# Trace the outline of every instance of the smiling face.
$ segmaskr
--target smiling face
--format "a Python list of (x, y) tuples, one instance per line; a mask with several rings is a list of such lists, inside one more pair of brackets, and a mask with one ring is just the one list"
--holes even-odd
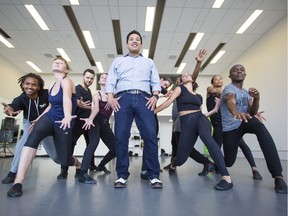
[(223, 81), (221, 76), (219, 75), (215, 75), (212, 80), (212, 83), (211, 83), (213, 87), (217, 88), (218, 87), (222, 87), (223, 85)]
[(138, 34), (134, 33), (134, 34), (129, 35), (127, 43), (127, 47), (129, 51), (132, 55), (138, 55), (140, 52), (140, 50), (142, 46), (142, 44), (140, 36)]
[(27, 77), (22, 84), (22, 88), (25, 93), (29, 98), (33, 98), (38, 95), (38, 91), (40, 90), (40, 87), (37, 79), (33, 77)]

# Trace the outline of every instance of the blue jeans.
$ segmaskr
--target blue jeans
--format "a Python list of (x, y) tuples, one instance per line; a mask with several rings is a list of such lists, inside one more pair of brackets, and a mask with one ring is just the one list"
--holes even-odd
[[(16, 145), (15, 148), (14, 156), (11, 164), (11, 168), (10, 171), (14, 173), (16, 173), (17, 172), (20, 158), (22, 149), (27, 140), (29, 135), (29, 131), (28, 130), (31, 124), (28, 120), (24, 119), (23, 122), (23, 134)], [(44, 148), (53, 161), (59, 164), (59, 160), (58, 157), (53, 140), (53, 138), (54, 137), (50, 136), (42, 140), (42, 143)]]
[(129, 162), (128, 147), (130, 135), (131, 126), (134, 119), (141, 136), (145, 144), (143, 149), (145, 156), (145, 163), (147, 167), (147, 175), (149, 179), (155, 178), (159, 178), (160, 167), (158, 159), (158, 145), (156, 131), (156, 123), (155, 119), (154, 112), (147, 108), (146, 104), (148, 99), (144, 98), (150, 96), (142, 93), (138, 94), (121, 93), (118, 97), (120, 96), (119, 103), (121, 108), (115, 114), (115, 126), (114, 130), (115, 132), (116, 162), (116, 170), (118, 178), (122, 178), (127, 179), (130, 174), (128, 170), (129, 166)]

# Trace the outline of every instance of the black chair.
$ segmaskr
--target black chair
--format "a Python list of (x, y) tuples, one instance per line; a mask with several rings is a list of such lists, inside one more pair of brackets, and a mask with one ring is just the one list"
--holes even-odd
[(10, 117), (6, 117), (3, 121), (2, 119), (2, 124), (0, 132), (0, 157), (3, 157), (14, 156), (13, 152), (12, 152), (8, 146), (9, 144), (13, 142), (14, 135), (15, 119)]

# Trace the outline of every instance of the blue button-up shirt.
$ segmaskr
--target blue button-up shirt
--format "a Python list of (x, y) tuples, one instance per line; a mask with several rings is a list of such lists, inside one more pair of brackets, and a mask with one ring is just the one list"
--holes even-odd
[(147, 93), (151, 94), (155, 91), (161, 91), (160, 80), (158, 71), (152, 59), (144, 58), (141, 54), (135, 57), (128, 54), (122, 57), (117, 57), (113, 62), (109, 70), (109, 71), (105, 86), (105, 93), (114, 93), (116, 94), (123, 91), (127, 90), (138, 89)]

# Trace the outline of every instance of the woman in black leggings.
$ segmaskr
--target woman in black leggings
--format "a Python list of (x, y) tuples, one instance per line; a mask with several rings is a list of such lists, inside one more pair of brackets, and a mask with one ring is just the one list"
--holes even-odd
[(176, 166), (180, 166), (185, 163), (194, 147), (194, 146), (199, 135), (201, 139), (206, 145), (212, 158), (216, 164), (222, 177), (222, 179), (219, 183), (214, 186), (216, 190), (228, 190), (232, 188), (233, 184), (230, 176), (227, 169), (221, 152), (219, 147), (212, 137), (211, 134), (211, 125), (207, 117), (217, 111), (217, 107), (205, 115), (201, 111), (202, 100), (203, 102), (202, 96), (196, 93), (195, 91), (198, 86), (192, 79), (191, 75), (185, 72), (182, 76), (182, 84), (176, 87), (172, 94), (166, 101), (156, 108), (154, 112), (157, 113), (162, 110), (166, 108), (175, 100), (177, 101), (177, 106), (180, 118), (181, 126), (181, 131), (179, 143), (176, 157), (172, 161), (170, 167), (170, 173), (174, 173)]
[(43, 139), (48, 136), (53, 136), (53, 139), (55, 146), (61, 165), (68, 166), (76, 165), (76, 168), (80, 168), (81, 164), (76, 158), (72, 157), (70, 153), (71, 149), (72, 135), (72, 130), (73, 120), (76, 116), (73, 115), (75, 111), (76, 105), (75, 85), (71, 79), (67, 76), (69, 72), (69, 66), (66, 60), (61, 57), (57, 57), (53, 62), (52, 70), (55, 77), (55, 82), (49, 90), (49, 105), (45, 110), (33, 123), (29, 128), (31, 132), (22, 150), (20, 159), (19, 166), (14, 184), (6, 194), (10, 197), (15, 197), (22, 196), (22, 185), (27, 171), (34, 157), (35, 157), (38, 146)]
[(101, 138), (104, 143), (109, 150), (100, 163), (95, 169), (97, 171), (104, 171), (106, 174), (111, 172), (104, 166), (109, 162), (116, 157), (115, 148), (115, 140), (114, 134), (111, 128), (109, 123), (109, 119), (113, 111), (107, 104), (107, 96), (104, 91), (107, 75), (108, 74), (104, 73), (100, 76), (99, 82), (100, 88), (93, 97), (93, 108), (89, 117), (87, 118), (79, 118), (85, 122), (83, 126), (84, 129), (88, 130), (89, 143), (85, 150), (83, 157), (81, 169), (78, 181), (87, 184), (93, 184), (97, 182), (89, 176), (87, 172), (90, 166), (90, 162), (92, 158)]

